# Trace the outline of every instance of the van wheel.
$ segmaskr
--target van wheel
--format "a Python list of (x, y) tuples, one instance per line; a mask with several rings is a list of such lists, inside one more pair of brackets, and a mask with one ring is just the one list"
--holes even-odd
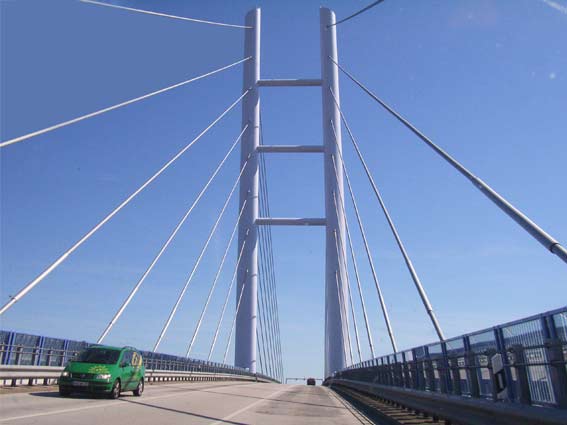
[(134, 396), (140, 397), (142, 394), (144, 390), (144, 380), (145, 379), (141, 378), (136, 388), (133, 392)]
[(70, 396), (71, 392), (67, 389), (65, 389), (60, 387), (59, 390), (59, 392), (60, 396), (65, 397), (66, 397)]
[(119, 380), (117, 379), (114, 383), (114, 384), (109, 395), (111, 399), (118, 399), (120, 395), (121, 389), (121, 385)]

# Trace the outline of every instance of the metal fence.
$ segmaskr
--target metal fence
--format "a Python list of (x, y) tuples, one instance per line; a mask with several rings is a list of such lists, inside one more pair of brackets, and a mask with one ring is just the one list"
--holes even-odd
[[(79, 353), (93, 344), (83, 341), (67, 340), (20, 333), (0, 330), (0, 365), (35, 366), (53, 366), (64, 367), (67, 363), (75, 358)], [(253, 374), (245, 369), (225, 364), (182, 357), (167, 354), (144, 351), (140, 351), (144, 360), (144, 364), (147, 370), (213, 373), (237, 375), (242, 376), (251, 376), (269, 380), (275, 379), (261, 374)]]
[[(559, 309), (448, 340), (419, 347), (356, 364), (334, 374), (335, 378), (353, 380), (403, 388), (493, 400), (504, 400), (515, 403), (555, 407), (567, 409), (567, 306)], [(502, 372), (498, 374), (493, 365), (502, 363)]]

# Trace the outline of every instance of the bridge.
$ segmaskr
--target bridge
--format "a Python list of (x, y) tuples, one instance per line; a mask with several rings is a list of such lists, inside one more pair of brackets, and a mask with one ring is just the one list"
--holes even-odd
[[(100, 20), (144, 19), (140, 23), (158, 22), (219, 31), (243, 42), (244, 50), (238, 57), (180, 80), (19, 134), (2, 135), (3, 186), (13, 183), (18, 161), (42, 164), (36, 149), (53, 149), (63, 162), (71, 160), (60, 135), (94, 122), (89, 137), (105, 138), (105, 122), (142, 105), (160, 100), (165, 115), (170, 97), (184, 89), (211, 82), (197, 100), (202, 105), (189, 122), (192, 133), (174, 153), (166, 143), (146, 158), (153, 165), (135, 164), (122, 157), (131, 185), (103, 214), (85, 214), (90, 221), (77, 227), (72, 241), (54, 243), (59, 252), (51, 258), (40, 252), (41, 267), (33, 277), (28, 269), (12, 272), (17, 266), (2, 260), (8, 271), (3, 278), (0, 341), (0, 423), (100, 423), (131, 420), (141, 424), (167, 423), (240, 424), (268, 423), (399, 424), (437, 423), (470, 425), (567, 424), (567, 310), (563, 296), (538, 283), (549, 308), (536, 314), (510, 317), (506, 323), (481, 321), (491, 326), (455, 330), (450, 317), (436, 312), (446, 303), (463, 303), (479, 294), (470, 287), (436, 300), (435, 284), (424, 277), (410, 252), (412, 233), (400, 225), (381, 187), (372, 153), (376, 149), (344, 92), (364, 98), (367, 116), (393, 119), (409, 140), (414, 140), (457, 177), (469, 182), (489, 207), (547, 256), (544, 261), (564, 272), (567, 248), (521, 208), (468, 168), (466, 159), (450, 152), (394, 107), (339, 54), (340, 29), (379, 13), (396, 2), (379, 0), (337, 18), (334, 11), (323, 6), (319, 11), (319, 68), (308, 75), (264, 77), (262, 54), (262, 15), (260, 7), (250, 10), (240, 24), (175, 14), (129, 2), (79, 0), (63, 5)], [(196, 170), (182, 183), (194, 192), (173, 221), (162, 216), (139, 226), (140, 233), (151, 232), (150, 257), (128, 274), (128, 282), (94, 284), (106, 294), (89, 299), (75, 287), (61, 284), (78, 256), (104, 234), (124, 238), (113, 224), (133, 208), (142, 209), (148, 192), (160, 191), (157, 203), (165, 213), (172, 198), (160, 185), (178, 167)], [(280, 309), (282, 295), (293, 298), (288, 282), (277, 275), (279, 252), (275, 232), (287, 233), (294, 227), (324, 234), (324, 321), (324, 338), (308, 342), (323, 345), (322, 371), (288, 370), (284, 355), (288, 350), (281, 328), (294, 322), (299, 333), (311, 318), (309, 303), (301, 303), (290, 318)], [(139, 348), (146, 370), (144, 395), (141, 399), (125, 393), (117, 401), (83, 396), (61, 397), (55, 388), (64, 368), (88, 347), (103, 344), (135, 346), (135, 341), (145, 341)], [(317, 161), (323, 173), (320, 195), (325, 207), (321, 215), (272, 216), (274, 195), (269, 178), (273, 157), (293, 170), (296, 157)], [(273, 143), (269, 127), (263, 127), (273, 109), (262, 109), (260, 99), (288, 91), (298, 100), (315, 98), (320, 105), (321, 139), (306, 142), (299, 131), (287, 144)], [(408, 326), (394, 322), (396, 306), (388, 299), (388, 276), (384, 277), (374, 232), (377, 219), (383, 219), (411, 287), (420, 306), (420, 320), (407, 319)], [(418, 323), (429, 329), (410, 346), (401, 331)], [(72, 304), (45, 301), (45, 294), (64, 291), (77, 292)], [(29, 15), (17, 3), (2, 3), (7, 18)], [(234, 97), (226, 99), (227, 93), (239, 68), (242, 72), (242, 85)], [(77, 203), (72, 201), (61, 207), (60, 221), (71, 221)], [(39, 326), (26, 319), (43, 308), (59, 314), (41, 316)], [(37, 250), (33, 235), (21, 235), (28, 243), (21, 255)], [(186, 251), (177, 263), (168, 260), (177, 245)], [(162, 268), (173, 272), (160, 282), (154, 277)], [(13, 214), (14, 206), (2, 200), (2, 213)], [(560, 4), (544, 1), (554, 11), (567, 14)], [(565, 198), (565, 185), (554, 185), (559, 197)], [(134, 255), (139, 248), (132, 243), (123, 250)], [(151, 156), (166, 158), (155, 167)], [(211, 88), (225, 100), (219, 106)], [(308, 378), (316, 379), (317, 386), (303, 384)], [(136, 149), (136, 142), (127, 139), (128, 149)], [(213, 135), (225, 124), (223, 137)], [(73, 337), (52, 330), (65, 328)], [(528, 298), (533, 287), (519, 292)], [(136, 320), (127, 322), (129, 314), (137, 313)], [(285, 126), (301, 128), (302, 123), (289, 123)], [(108, 240), (97, 251), (110, 249)], [(514, 296), (500, 301), (513, 304)], [(180, 241), (190, 233), (190, 243)], [(140, 120), (135, 111), (129, 119)], [(79, 317), (88, 316), (88, 326)], [(104, 278), (115, 279), (110, 271)]]

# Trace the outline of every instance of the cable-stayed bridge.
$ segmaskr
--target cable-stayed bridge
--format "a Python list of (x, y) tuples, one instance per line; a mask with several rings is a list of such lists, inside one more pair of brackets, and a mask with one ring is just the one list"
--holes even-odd
[[(164, 318), (147, 318), (161, 321), (153, 345), (142, 352), (148, 373), (148, 401), (126, 400), (120, 404), (37, 396), (37, 401), (26, 394), (9, 395), (0, 422), (19, 423), (97, 422), (101, 413), (107, 422), (128, 415), (142, 423), (276, 423), (298, 418), (296, 423), (356, 423), (375, 420), (379, 423), (495, 423), (567, 423), (567, 307), (462, 336), (447, 338), (423, 283), (398, 228), (366, 157), (364, 143), (359, 141), (348, 110), (341, 106), (339, 78), (359, 89), (377, 110), (388, 114), (474, 186), (491, 203), (550, 253), (550, 261), (567, 262), (567, 249), (515, 205), (467, 168), (465, 158), (456, 159), (384, 100), (341, 61), (337, 44), (338, 26), (381, 4), (380, 0), (338, 21), (332, 9), (320, 9), (320, 76), (266, 79), (261, 74), (261, 10), (250, 10), (242, 24), (230, 24), (87, 0), (81, 0), (85, 7), (109, 7), (117, 13), (134, 13), (239, 31), (245, 42), (242, 58), (177, 83), (1, 142), (0, 151), (8, 157), (10, 149), (23, 149), (50, 134), (91, 119), (103, 119), (109, 113), (206, 79), (242, 68), (243, 82), (241, 94), (219, 106), (216, 117), (198, 129), (182, 148), (140, 182), (137, 187), (45, 266), (41, 272), (3, 300), (2, 315), (27, 302), (37, 286), (50, 284), (48, 278), (129, 205), (135, 207), (138, 196), (146, 191), (183, 157), (187, 156), (217, 124), (241, 110), (241, 125), (231, 143), (173, 227), (156, 247), (153, 257), (133, 283), (126, 297), (117, 301), (117, 309), (101, 328), (96, 342), (53, 338), (47, 328), (42, 336), (4, 330), (0, 334), (2, 365), (1, 379), (10, 386), (54, 383), (66, 362), (91, 344), (103, 344), (196, 210), (230, 159), (240, 154), (239, 165), (201, 241), (196, 241), (198, 251)], [(325, 228), (325, 307), (324, 368), (325, 388), (286, 387), (277, 292), (286, 288), (277, 285), (272, 230), (273, 226), (313, 226)], [(423, 314), (438, 338), (429, 345), (406, 349), (398, 344), (376, 259), (350, 170), (360, 166), (370, 189), (377, 216), (384, 218), (423, 306)], [(273, 217), (270, 208), (266, 156), (285, 153), (317, 155), (324, 173), (324, 215), (317, 217)], [(263, 91), (293, 86), (321, 97), (322, 143), (275, 145), (264, 139), (261, 102)], [(237, 213), (202, 304), (196, 307), (196, 319), (182, 355), (173, 355), (160, 349), (194, 284), (233, 199), (238, 203)], [(377, 298), (391, 354), (378, 357), (367, 299)], [(193, 352), (204, 326), (214, 329), (206, 354)], [(366, 291), (360, 266), (369, 267), (372, 292)], [(347, 163), (342, 152), (350, 144), (358, 163)], [(354, 237), (362, 240), (362, 250), (353, 243)], [(231, 276), (223, 287), (223, 273)], [(230, 253), (236, 251), (235, 262), (230, 262)]]

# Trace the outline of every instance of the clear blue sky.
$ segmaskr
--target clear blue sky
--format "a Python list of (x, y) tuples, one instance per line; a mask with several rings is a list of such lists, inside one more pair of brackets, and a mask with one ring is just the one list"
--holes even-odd
[[(567, 243), (567, 0), (433, 1), (387, 0), (380, 6), (338, 27), (340, 62), (440, 144), (562, 242)], [(448, 336), (453, 336), (567, 304), (567, 268), (497, 209), (471, 185), (347, 80), (341, 79), (342, 103)], [(241, 67), (211, 78), (3, 150), (1, 154), (1, 256), (2, 302), (37, 274), (231, 103), (241, 92)], [(2, 141), (152, 91), (242, 58), (243, 31), (171, 20), (68, 1), (2, 1)], [(241, 119), (238, 108), (146, 191), (2, 318), (1, 328), (74, 339), (95, 340), (238, 133)], [(321, 228), (274, 228), (274, 246), (286, 376), (323, 375), (324, 235)], [(257, 5), (262, 7), (262, 75), (271, 78), (319, 77), (319, 1), (142, 1), (115, 2), (123, 5), (200, 18), (241, 24), (246, 11)], [(234, 156), (106, 341), (150, 349), (238, 170), (238, 157)], [(345, 136), (345, 157), (352, 174), (394, 328), (403, 349), (436, 339), (369, 186)], [(322, 167), (319, 156), (280, 156), (268, 158), (271, 209), (274, 216), (319, 216), (323, 214)], [(262, 109), (266, 144), (315, 144), (321, 142), (320, 91), (315, 88), (262, 91)], [(183, 355), (237, 213), (234, 201), (159, 351)], [(355, 240), (378, 353), (389, 353), (389, 344), (358, 232)], [(235, 246), (207, 318), (216, 318), (236, 255)], [(369, 2), (331, 0), (323, 4), (344, 17)], [(214, 327), (210, 319), (203, 328), (193, 354), (204, 356)], [(347, 205), (352, 229), (355, 225), (351, 205)], [(226, 341), (226, 325), (220, 340)]]

